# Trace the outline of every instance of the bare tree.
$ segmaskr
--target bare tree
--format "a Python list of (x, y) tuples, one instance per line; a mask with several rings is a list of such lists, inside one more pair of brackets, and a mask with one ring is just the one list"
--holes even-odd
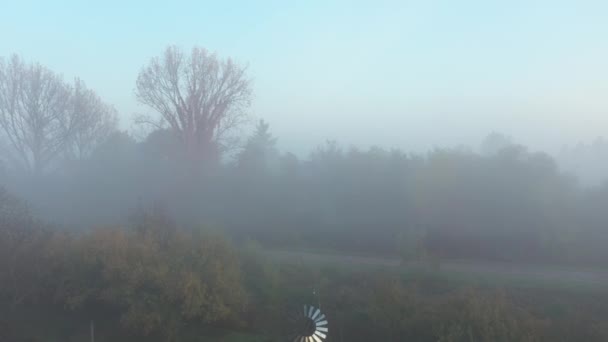
[(0, 127), (4, 131), (6, 138), (23, 166), (29, 170), (36, 172), (42, 171), (47, 164), (62, 152), (68, 141), (75, 123), (67, 114), (69, 106), (71, 89), (63, 82), (61, 77), (39, 64), (35, 63), (26, 65), (20, 57), (13, 55), (8, 62), (0, 61)]
[(76, 126), (74, 130), (69, 153), (73, 154), (77, 159), (82, 159), (90, 155), (93, 149), (108, 138), (117, 128), (117, 112), (113, 107), (103, 102), (95, 92), (87, 88), (84, 82), (79, 79), (75, 79), (70, 107)]
[(13, 164), (35, 173), (40, 173), (53, 161), (60, 156), (67, 154), (81, 158), (89, 154), (92, 148), (109, 136), (115, 129), (117, 120), (114, 108), (103, 103), (99, 97), (80, 80), (76, 79), (73, 87), (65, 83), (61, 77), (38, 63), (26, 64), (18, 55), (13, 55), (8, 61), (0, 60), (0, 134), (0, 143), (5, 140), (0, 149), (0, 153)]
[[(196, 47), (192, 49), (191, 53), (188, 57), (176, 47), (172, 46), (167, 48), (162, 56), (153, 58), (148, 65), (141, 70), (136, 83), (136, 96), (139, 101), (153, 109), (161, 115), (161, 124), (168, 124), (181, 140), (189, 158), (195, 161), (207, 160), (219, 157), (219, 153), (226, 147), (227, 133), (241, 123), (244, 118), (245, 110), (250, 105), (252, 93), (251, 82), (246, 75), (246, 68), (237, 64), (230, 59), (222, 59), (202, 48)], [(139, 119), (139, 123), (155, 123), (148, 118)]]

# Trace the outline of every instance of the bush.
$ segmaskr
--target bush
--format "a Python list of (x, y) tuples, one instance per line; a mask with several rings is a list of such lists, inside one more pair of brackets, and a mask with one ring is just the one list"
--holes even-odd
[(51, 238), (50, 232), (31, 215), (26, 204), (8, 193), (0, 187), (0, 298), (8, 301), (10, 308), (21, 304), (34, 301), (43, 296), (46, 289), (45, 284), (51, 274), (49, 242)]
[(506, 294), (502, 291), (487, 294), (482, 291), (474, 291), (469, 289), (453, 296), (440, 306), (439, 317), (435, 331), (438, 342), (506, 341), (520, 341), (524, 342), (541, 341), (540, 328), (541, 322), (522, 309), (517, 307), (507, 298)]
[(66, 261), (62, 278), (68, 280), (59, 287), (60, 296), (68, 307), (77, 309), (87, 305), (109, 305), (119, 310), (123, 325), (143, 335), (163, 335), (168, 340), (173, 340), (183, 326), (189, 323), (211, 324), (235, 319), (244, 308), (246, 296), (241, 281), (240, 268), (237, 255), (229, 243), (219, 236), (181, 230), (172, 225), (163, 215), (145, 214), (134, 231), (120, 229), (98, 229), (74, 242), (72, 253)]

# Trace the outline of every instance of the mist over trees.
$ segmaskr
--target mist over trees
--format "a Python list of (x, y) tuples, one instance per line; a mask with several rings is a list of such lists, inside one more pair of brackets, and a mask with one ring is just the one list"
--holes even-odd
[(155, 124), (153, 119), (140, 117), (139, 122), (158, 125), (167, 124), (182, 143), (186, 157), (192, 161), (199, 162), (219, 159), (220, 153), (230, 147), (231, 143), (227, 134), (242, 122), (246, 110), (250, 103), (252, 94), (251, 83), (246, 73), (246, 68), (237, 64), (231, 59), (222, 59), (202, 48), (194, 47), (189, 56), (174, 46), (169, 46), (162, 56), (153, 58), (148, 65), (141, 70), (136, 83), (136, 96), (138, 101), (154, 109), (161, 117), (161, 122)]
[(556, 157), (558, 163), (562, 169), (577, 176), (583, 186), (590, 187), (595, 187), (600, 186), (608, 181), (608, 142), (604, 139), (600, 137), (595, 139), (591, 143), (585, 144), (580, 142), (573, 146), (564, 146)]
[(115, 129), (117, 120), (115, 110), (101, 101), (101, 99), (80, 80), (76, 79), (73, 86), (63, 81), (62, 77), (38, 63), (26, 63), (20, 56), (14, 55), (7, 60), (0, 60), (0, 127), (3, 132), (2, 136), (7, 145), (4, 149), (4, 157), (10, 159), (12, 167), (36, 173), (40, 173), (59, 158), (71, 155), (82, 158), (88, 154), (95, 145), (104, 139)]
[[(345, 147), (331, 141), (322, 144), (304, 159), (279, 151), (280, 140), (272, 135), (270, 124), (261, 120), (249, 137), (242, 137), (239, 149), (232, 159), (225, 156), (230, 131), (244, 120), (253, 92), (245, 67), (195, 46), (188, 54), (172, 45), (142, 69), (137, 80), (135, 94), (138, 100), (158, 112), (160, 121), (139, 118), (141, 124), (156, 124), (147, 137), (139, 141), (116, 129), (116, 112), (77, 78), (73, 85), (63, 82), (58, 75), (36, 63), (27, 64), (17, 55), (3, 62), (0, 75), (2, 93), (0, 110), (3, 141), (8, 141), (5, 186), (29, 201), (33, 209), (57, 224), (77, 229), (123, 222), (131, 209), (163, 202), (180, 223), (193, 226), (203, 223), (223, 230), (240, 239), (251, 238), (271, 247), (303, 247), (401, 255), (413, 235), (426, 252), (443, 257), (596, 262), (604, 261), (608, 254), (601, 250), (579, 247), (605, 241), (604, 234), (597, 226), (605, 216), (603, 210), (594, 211), (593, 198), (604, 196), (607, 186), (585, 189), (574, 177), (561, 171), (552, 157), (517, 144), (508, 137), (494, 131), (480, 143), (479, 153), (463, 148), (439, 148), (422, 155), (394, 149)], [(35, 175), (14, 171), (24, 167)]]
[[(300, 269), (279, 271), (249, 255), (246, 246), (275, 250), (289, 249), (339, 252), (354, 255), (398, 257), (406, 261), (457, 259), (604, 267), (608, 261), (608, 210), (608, 184), (597, 177), (593, 187), (560, 168), (564, 160), (582, 158), (585, 150), (604, 159), (607, 149), (604, 141), (566, 151), (558, 159), (516, 143), (512, 138), (493, 131), (477, 148), (445, 147), (418, 154), (398, 149), (362, 148), (325, 141), (303, 158), (282, 150), (269, 122), (260, 119), (250, 134), (238, 137), (237, 130), (246, 120), (254, 89), (246, 67), (197, 46), (187, 53), (172, 45), (144, 65), (135, 83), (135, 97), (157, 115), (137, 118), (137, 123), (152, 129), (141, 140), (118, 128), (117, 111), (77, 78), (72, 84), (39, 63), (28, 63), (16, 55), (0, 62), (0, 299), (15, 308), (25, 305), (49, 306), (96, 317), (109, 314), (120, 318), (120, 325), (145, 336), (160, 336), (167, 341), (176, 341), (179, 332), (193, 324), (240, 327), (277, 321), (284, 313), (280, 304), (288, 295), (278, 290), (279, 285), (303, 283), (319, 275)], [(388, 341), (404, 336), (426, 341), (468, 341), (467, 334), (481, 340), (539, 340), (545, 322), (522, 310), (502, 293), (458, 293), (435, 300), (415, 285), (406, 289), (400, 280), (375, 281), (343, 275), (323, 281), (336, 284), (322, 288), (332, 294), (328, 307), (352, 327), (361, 326), (357, 314), (373, 321), (375, 331)], [(348, 308), (350, 303), (360, 309), (354, 315)], [(422, 311), (407, 311), (402, 308), (425, 307)], [(371, 340), (363, 330), (357, 336)]]

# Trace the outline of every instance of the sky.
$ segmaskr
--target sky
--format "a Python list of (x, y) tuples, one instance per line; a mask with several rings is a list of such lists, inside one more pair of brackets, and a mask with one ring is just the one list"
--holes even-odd
[(423, 151), (436, 147), (467, 145), (474, 147), (491, 131), (501, 132), (533, 148), (553, 152), (564, 146), (608, 135), (608, 1), (512, 0), (321, 1), (106, 1), (18, 1), (0, 0), (0, 57), (16, 53), (31, 61), (38, 61), (69, 79), (78, 76), (119, 111), (123, 129), (132, 129), (134, 115), (148, 113), (149, 109), (138, 104), (134, 95), (135, 80), (140, 69), (169, 45), (174, 44), (187, 50), (196, 44), (248, 65), (255, 96), (250, 112), (252, 118), (268, 121), (281, 149), (303, 154), (327, 140), (335, 140), (345, 145), (396, 147), (409, 151)]

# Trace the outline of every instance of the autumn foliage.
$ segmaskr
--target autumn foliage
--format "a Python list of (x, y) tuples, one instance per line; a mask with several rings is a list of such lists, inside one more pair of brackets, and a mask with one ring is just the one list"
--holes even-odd
[[(332, 340), (365, 341), (399, 341), (406, 340), (438, 342), (507, 341), (569, 341), (583, 335), (586, 341), (606, 341), (608, 329), (601, 318), (608, 313), (608, 297), (601, 293), (554, 293), (541, 289), (500, 289), (454, 285), (424, 274), (403, 276), (389, 272), (366, 270), (349, 271), (300, 263), (277, 264), (265, 257), (261, 246), (253, 242), (244, 243), (239, 251), (221, 235), (180, 228), (159, 208), (137, 212), (129, 225), (122, 227), (100, 227), (87, 232), (68, 233), (44, 224), (32, 217), (24, 203), (2, 190), (0, 198), (0, 341), (45, 341), (47, 329), (37, 323), (36, 318), (69, 332), (88, 327), (89, 319), (99, 323), (99, 341), (190, 341), (189, 334), (204, 335), (216, 331), (245, 331), (262, 337), (256, 341), (283, 341), (286, 331), (286, 317), (304, 303), (320, 303), (331, 324)], [(34, 338), (31, 332), (44, 332)]]
[(142, 212), (132, 228), (100, 228), (88, 233), (75, 235), (45, 230), (29, 216), (26, 206), (3, 191), (0, 195), (0, 211), (2, 215), (0, 270), (0, 297), (14, 307), (20, 305), (56, 305), (71, 311), (92, 312), (94, 316), (96, 310), (117, 313), (122, 325), (141, 335), (161, 335), (172, 341), (182, 326), (192, 323), (211, 324), (234, 321), (245, 308), (246, 298), (242, 284), (238, 257), (229, 243), (221, 236), (179, 229), (160, 212)]

